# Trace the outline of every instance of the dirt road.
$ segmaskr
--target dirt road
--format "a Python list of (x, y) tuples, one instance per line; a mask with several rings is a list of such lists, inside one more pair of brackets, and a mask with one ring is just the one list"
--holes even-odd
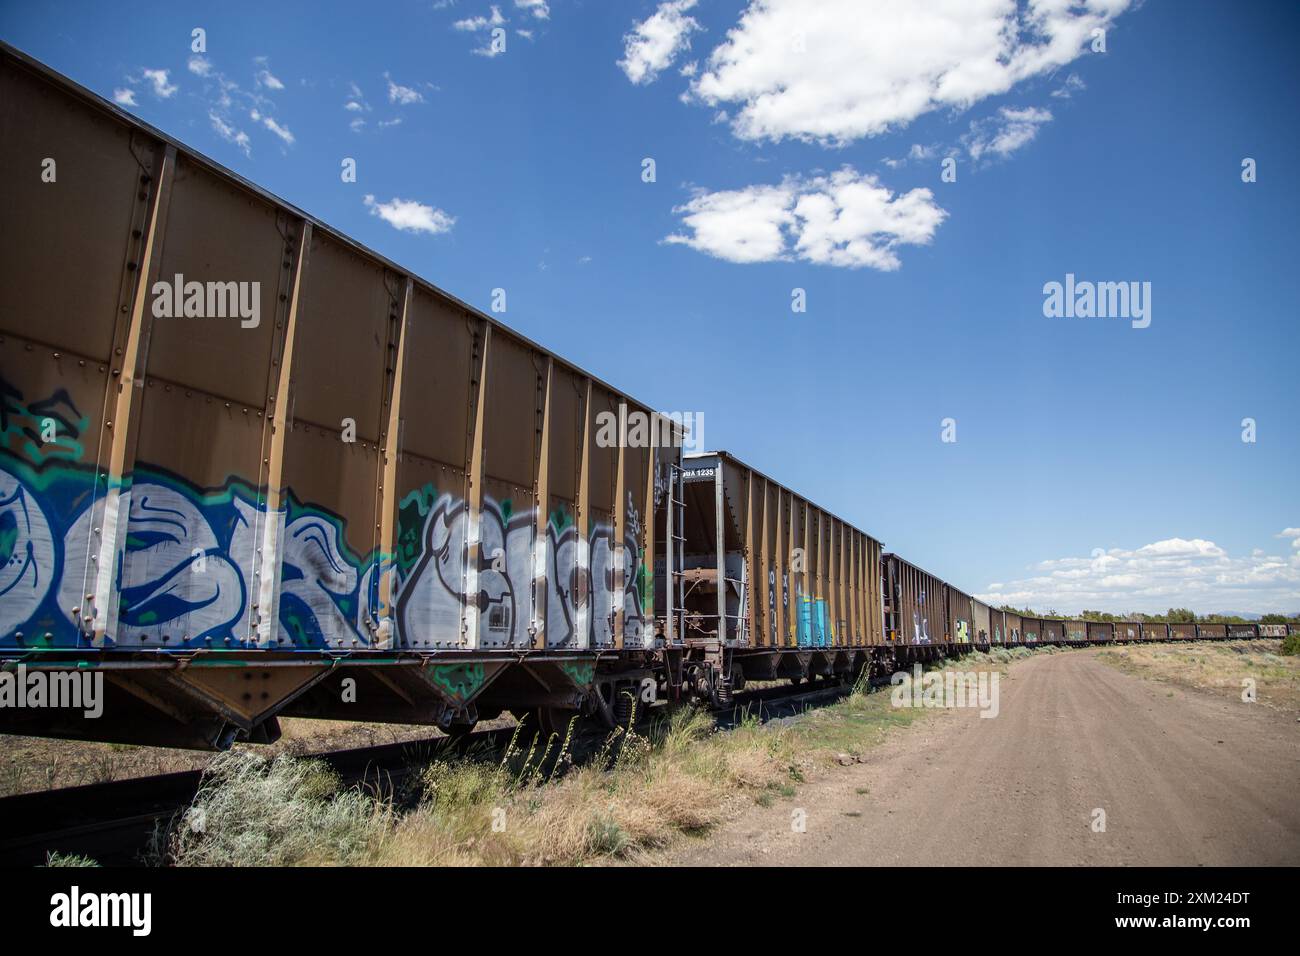
[[(679, 864), (764, 865), (1300, 865), (1300, 726), (1294, 716), (1202, 692), (1184, 690), (1121, 673), (1085, 650), (1017, 661), (1001, 680), (1000, 716), (981, 720), (975, 710), (949, 710), (897, 734), (855, 766), (840, 768), (800, 788), (798, 795), (765, 808), (754, 805), (716, 832), (673, 851), (664, 862)], [(806, 832), (794, 832), (792, 821), (800, 808), (806, 813)], [(1105, 810), (1105, 832), (1093, 832), (1096, 809)]]

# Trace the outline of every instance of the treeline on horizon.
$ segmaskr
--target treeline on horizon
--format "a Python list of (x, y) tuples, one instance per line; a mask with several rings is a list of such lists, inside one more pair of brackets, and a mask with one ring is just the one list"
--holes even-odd
[(1026, 617), (1050, 620), (1079, 620), (1103, 623), (1134, 622), (1169, 623), (1234, 624), (1277, 624), (1300, 623), (1300, 613), (1291, 615), (1275, 614), (1266, 614), (1254, 619), (1219, 614), (1199, 615), (1187, 608), (1170, 608), (1163, 614), (1130, 613), (1125, 615), (1083, 609), (1078, 615), (1065, 615), (1052, 610), (1044, 613), (1003, 604), (1000, 610)]

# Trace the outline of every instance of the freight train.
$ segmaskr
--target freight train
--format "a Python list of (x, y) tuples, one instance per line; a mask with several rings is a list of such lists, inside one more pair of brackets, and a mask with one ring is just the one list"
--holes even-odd
[(1197, 626), (1042, 621), (996, 610), (890, 552), (877, 539), (726, 453), (683, 454), (683, 429), (629, 396), (6, 45), (0, 61), (0, 565), (0, 663), (8, 673), (102, 675), (102, 716), (55, 708), (0, 708), (0, 732), (212, 749), (276, 739), (278, 715), (425, 724), (456, 733), (507, 710), (555, 731), (576, 714), (616, 724), (636, 700), (701, 698), (722, 706), (748, 681), (842, 679), (976, 646), (1195, 638)]

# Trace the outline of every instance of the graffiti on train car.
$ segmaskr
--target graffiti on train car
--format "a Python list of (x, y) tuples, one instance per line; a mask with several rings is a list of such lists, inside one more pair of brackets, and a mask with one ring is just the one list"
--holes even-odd
[[(430, 484), (408, 495), (400, 504), (396, 561), (399, 580), (395, 604), (397, 629), (409, 643), (419, 635), (458, 634), (462, 610), (470, 593), (476, 594), (480, 646), (503, 645), (532, 646), (530, 629), (544, 631), (547, 645), (582, 645), (576, 640), (583, 626), (595, 645), (613, 641), (613, 613), (618, 603), (612, 527), (601, 523), (589, 533), (585, 554), (580, 553), (578, 530), (567, 509), (557, 508), (548, 515), (545, 547), (539, 555), (536, 549), (536, 510), (513, 510), (509, 501), (486, 500), (479, 519), (480, 557), (477, 575), (466, 575), (470, 513), (465, 501), (449, 494), (438, 495)], [(653, 582), (639, 545), (640, 516), (630, 494), (627, 501), (628, 527), (623, 550), (629, 557), (623, 603), (625, 641), (639, 641), (645, 636), (643, 612)], [(532, 620), (533, 588), (543, 569), (547, 584), (546, 621)]]
[[(62, 389), (40, 401), (24, 403), (22, 392), (0, 379), (0, 644), (53, 647), (82, 645), (99, 624), (118, 645), (175, 648), (255, 642), (259, 639), (254, 569), (266, 519), (265, 499), (248, 483), (234, 476), (219, 488), (200, 488), (163, 469), (139, 463), (120, 493), (127, 524), (121, 555), (104, 554), (104, 478), (86, 458), (81, 441), (89, 420)], [(384, 631), (372, 617), (378, 606), (379, 554), (356, 555), (347, 547), (342, 517), (298, 501), (289, 488), (277, 515), (281, 582), (275, 610), (280, 641), (294, 647), (365, 644)], [(396, 556), (399, 634), (458, 641), (466, 576), (466, 502), (426, 487), (402, 503)], [(550, 595), (545, 626), (549, 644), (573, 642), (588, 600), (587, 632), (595, 644), (611, 643), (617, 578), (609, 524), (592, 529), (584, 554), (579, 554), (576, 528), (566, 511), (551, 513), (544, 559)], [(480, 518), (481, 556), (476, 588), (482, 645), (530, 642), (535, 514), (487, 499)], [(638, 545), (642, 518), (629, 494), (625, 551), (628, 565), (623, 599), (625, 638), (640, 641), (651, 580)], [(96, 570), (101, 561), (115, 562), (112, 580), (119, 596), (113, 621), (108, 621), (110, 594), (97, 594)]]
[[(256, 491), (237, 478), (218, 489), (200, 490), (164, 471), (140, 464), (121, 498), (129, 521), (116, 578), (120, 599), (115, 625), (107, 629), (117, 644), (186, 647), (227, 640), (242, 643), (256, 625), (252, 570), (265, 513)], [(20, 634), (46, 646), (76, 646), (89, 629), (86, 594), (93, 594), (103, 519), (103, 498), (94, 494), (95, 472), (61, 464), (36, 470), (7, 458), (0, 462), (0, 642), (17, 644)], [(276, 523), (283, 522), (278, 610), (279, 636), (296, 648), (372, 641), (369, 623), (378, 604), (379, 562), (375, 554), (359, 557), (348, 550), (340, 517), (298, 502), (290, 492)], [(398, 552), (397, 627), (409, 643), (416, 635), (434, 636), (451, 645), (458, 640), (464, 596), (473, 576), (466, 574), (468, 510), (465, 501), (443, 494), (425, 516), (413, 548), (405, 512)], [(544, 557), (548, 587), (547, 644), (572, 644), (584, 620), (593, 644), (611, 643), (617, 595), (616, 559), (609, 525), (598, 525), (590, 534), (585, 555), (578, 553), (577, 529), (568, 515), (551, 515)], [(535, 515), (488, 499), (480, 517), (481, 550), (476, 585), (480, 646), (531, 644)], [(642, 640), (650, 578), (630, 520), (625, 542), (628, 570), (623, 596), (625, 640)]]
[[(95, 567), (104, 559), (117, 562), (113, 577), (120, 599), (110, 634), (118, 644), (187, 647), (214, 641), (242, 641), (250, 631), (250, 573), (257, 546), (259, 511), (257, 493), (237, 478), (218, 489), (200, 490), (161, 470), (139, 465), (120, 498), (128, 523), (121, 556), (101, 556), (104, 496), (95, 494), (95, 471), (61, 464), (36, 470), (6, 459), (0, 465), (0, 642), (55, 646), (76, 646), (92, 628), (91, 599), (96, 598)], [(302, 506), (290, 496), (284, 520), (280, 617), (282, 633), (301, 646), (323, 642), (325, 635), (354, 634), (363, 609), (360, 563), (341, 543), (340, 522), (333, 516)], [(105, 613), (105, 598), (95, 601), (97, 613)]]

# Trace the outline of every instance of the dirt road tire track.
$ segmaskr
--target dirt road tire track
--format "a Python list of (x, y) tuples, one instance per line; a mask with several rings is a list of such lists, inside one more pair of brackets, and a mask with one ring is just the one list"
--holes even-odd
[[(898, 733), (854, 767), (838, 769), (802, 788), (797, 796), (767, 808), (754, 806), (713, 834), (672, 852), (665, 862), (704, 865), (1300, 865), (1300, 726), (1295, 717), (1220, 695), (1180, 689), (1125, 674), (1098, 660), (1093, 651), (1073, 651), (1016, 662), (1001, 682), (1000, 717), (982, 720), (974, 710), (950, 710)], [(806, 833), (792, 833), (791, 814), (796, 807), (806, 810)], [(1106, 811), (1106, 832), (1092, 831), (1093, 810)]]

